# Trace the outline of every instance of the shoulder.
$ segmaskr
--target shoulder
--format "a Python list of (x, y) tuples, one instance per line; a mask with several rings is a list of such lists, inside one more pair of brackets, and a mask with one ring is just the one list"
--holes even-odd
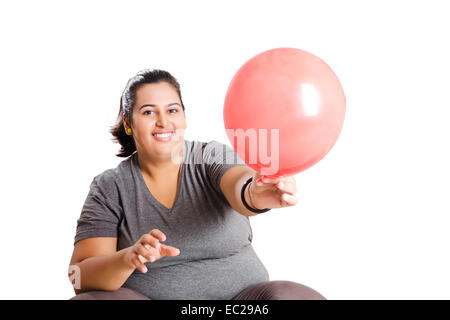
[(119, 187), (126, 176), (130, 177), (130, 167), (131, 155), (130, 157), (122, 161), (115, 167), (106, 169), (98, 174), (94, 176), (94, 177), (91, 183), (91, 189), (102, 193), (106, 196), (111, 197), (117, 196)]
[(211, 140), (207, 142), (206, 141), (194, 140), (185, 140), (186, 145), (190, 150), (198, 152), (203, 150), (206, 148), (211, 149), (215, 147), (220, 147), (224, 146), (224, 144), (220, 142), (215, 140)]
[(186, 163), (204, 164), (208, 164), (216, 162), (220, 159), (224, 158), (224, 155), (233, 155), (234, 153), (233, 149), (229, 146), (223, 143), (216, 140), (205, 141), (191, 140), (193, 141), (185, 140), (187, 149)]
[(230, 148), (229, 146), (216, 140), (211, 140), (207, 142), (201, 141), (194, 141), (197, 151), (201, 152), (204, 156), (214, 155), (225, 151)]
[(109, 168), (111, 169), (107, 169), (100, 173), (94, 176), (92, 183), (96, 186), (104, 186), (115, 182), (117, 178), (117, 168)]

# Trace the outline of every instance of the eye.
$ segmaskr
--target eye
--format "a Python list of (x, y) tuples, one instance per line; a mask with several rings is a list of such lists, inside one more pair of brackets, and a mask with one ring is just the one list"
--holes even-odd
[(142, 114), (147, 114), (149, 112), (154, 112), (152, 110), (148, 110), (146, 111)]
[[(175, 113), (179, 111), (176, 109), (169, 109), (170, 114), (171, 113)], [(170, 112), (170, 111), (174, 111), (175, 112)]]

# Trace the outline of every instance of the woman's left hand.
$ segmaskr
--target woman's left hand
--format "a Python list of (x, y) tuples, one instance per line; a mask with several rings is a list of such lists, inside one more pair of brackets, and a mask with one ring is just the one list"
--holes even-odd
[(296, 186), (296, 181), (292, 175), (288, 175), (277, 177), (266, 177), (255, 171), (252, 182), (249, 185), (249, 195), (251, 203), (255, 209), (266, 209), (279, 208), (297, 205), (298, 200), (296, 196), (297, 189)]

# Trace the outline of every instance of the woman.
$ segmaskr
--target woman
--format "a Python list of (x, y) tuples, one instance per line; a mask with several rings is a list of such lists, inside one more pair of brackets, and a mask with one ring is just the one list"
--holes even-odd
[(122, 95), (118, 123), (110, 131), (121, 146), (119, 157), (127, 157), (115, 168), (106, 170), (94, 178), (77, 225), (74, 250), (69, 270), (76, 270), (69, 277), (76, 280), (74, 286), (76, 295), (74, 299), (325, 299), (319, 293), (305, 286), (289, 281), (270, 281), (267, 271), (252, 248), (252, 232), (248, 217), (276, 208), (296, 205), (296, 185), (292, 175), (273, 179), (264, 179), (239, 159), (231, 148), (216, 141), (210, 143), (184, 140), (186, 122), (179, 84), (173, 76), (162, 70), (143, 70), (130, 79)]

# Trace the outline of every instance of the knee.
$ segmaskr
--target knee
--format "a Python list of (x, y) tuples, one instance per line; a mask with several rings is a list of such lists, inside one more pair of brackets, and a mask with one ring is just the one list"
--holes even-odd
[(112, 292), (99, 290), (93, 290), (89, 291), (86, 291), (82, 293), (80, 293), (69, 299), (70, 300), (109, 300), (110, 296), (111, 297), (116, 295)]
[(295, 282), (282, 280), (276, 280), (269, 283), (268, 293), (271, 300), (326, 300), (326, 298), (319, 293), (313, 289), (301, 284)]
[(151, 300), (145, 296), (140, 293), (128, 288), (121, 287), (117, 290), (113, 291), (105, 291), (99, 290), (87, 291), (79, 294), (68, 300)]

